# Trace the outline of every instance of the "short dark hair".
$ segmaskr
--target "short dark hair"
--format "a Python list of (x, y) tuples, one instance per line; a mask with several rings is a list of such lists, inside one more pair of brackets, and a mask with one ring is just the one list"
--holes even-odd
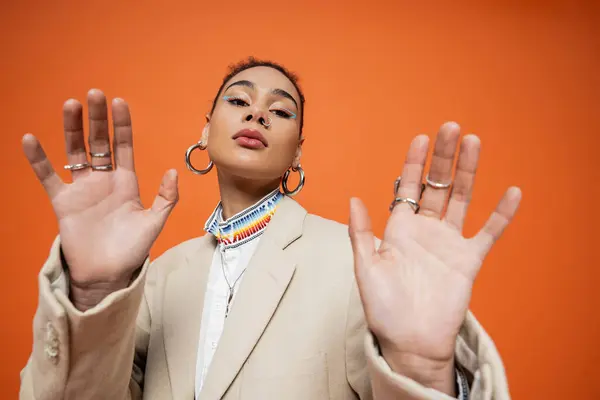
[(252, 56), (251, 56), (246, 59), (234, 64), (230, 65), (228, 74), (224, 77), (215, 97), (212, 104), (211, 113), (212, 114), (215, 108), (221, 92), (228, 81), (233, 77), (243, 71), (255, 67), (267, 67), (272, 68), (280, 72), (288, 78), (292, 82), (300, 97), (301, 114), (299, 124), (299, 132), (301, 137), (303, 125), (304, 113), (305, 97), (298, 83), (300, 78), (281, 64), (271, 61), (258, 59)]

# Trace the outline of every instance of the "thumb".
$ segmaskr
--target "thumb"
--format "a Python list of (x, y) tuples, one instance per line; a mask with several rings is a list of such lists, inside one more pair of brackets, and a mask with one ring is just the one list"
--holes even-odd
[(372, 262), (373, 258), (377, 255), (375, 247), (374, 238), (371, 225), (371, 221), (366, 208), (362, 201), (357, 198), (351, 198), (350, 203), (350, 210), (349, 233), (353, 250), (355, 271), (358, 279), (364, 268), (367, 268)]
[(165, 218), (169, 215), (177, 202), (179, 197), (178, 192), (178, 185), (177, 172), (174, 168), (166, 172), (163, 177), (157, 196), (156, 196), (151, 208), (152, 212), (160, 215)]

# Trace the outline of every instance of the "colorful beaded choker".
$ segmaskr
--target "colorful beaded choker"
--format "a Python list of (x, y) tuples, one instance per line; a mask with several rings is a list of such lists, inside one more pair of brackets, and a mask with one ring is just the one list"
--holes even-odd
[(242, 245), (261, 235), (275, 212), (278, 203), (283, 198), (283, 194), (277, 189), (252, 206), (224, 221), (222, 217), (222, 206), (220, 202), (207, 221), (204, 228), (205, 231), (214, 235), (219, 243), (226, 248), (234, 248)]

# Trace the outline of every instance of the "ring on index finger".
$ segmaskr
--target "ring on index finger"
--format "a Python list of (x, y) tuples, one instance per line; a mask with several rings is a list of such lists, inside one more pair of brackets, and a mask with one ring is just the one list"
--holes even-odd
[[(398, 195), (397, 194), (400, 187), (402, 177), (399, 177), (395, 180), (394, 185), (394, 195)], [(420, 198), (421, 198), (426, 187), (426, 185), (427, 184), (423, 183), (421, 185), (421, 191)]]

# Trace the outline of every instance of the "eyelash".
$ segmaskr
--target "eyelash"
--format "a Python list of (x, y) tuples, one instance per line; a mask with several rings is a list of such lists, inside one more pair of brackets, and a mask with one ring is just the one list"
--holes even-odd
[[(223, 96), (224, 100), (233, 105), (240, 107), (248, 105), (248, 103), (240, 97), (236, 96)], [(239, 104), (239, 103), (243, 103), (244, 104)]]
[[(227, 102), (235, 106), (239, 107), (243, 107), (249, 104), (239, 96), (224, 96), (223, 99)], [(294, 119), (297, 117), (295, 113), (287, 109), (280, 109), (282, 110), (276, 109), (278, 110), (272, 110), (271, 112), (280, 117), (288, 119)]]

